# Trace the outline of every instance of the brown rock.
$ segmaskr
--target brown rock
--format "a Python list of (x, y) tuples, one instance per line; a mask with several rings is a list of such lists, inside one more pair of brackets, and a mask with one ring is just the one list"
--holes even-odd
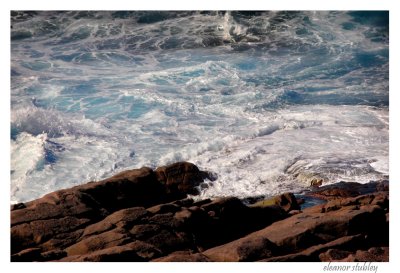
[(63, 250), (50, 250), (52, 251), (48, 251), (41, 253), (41, 255), (43, 259), (43, 261), (50, 261), (59, 260), (67, 256), (67, 253)]
[(188, 251), (178, 251), (172, 253), (167, 256), (163, 257), (153, 260), (153, 262), (210, 262), (210, 260), (204, 255), (200, 253), (192, 253)]
[(323, 179), (319, 178), (313, 178), (310, 183), (310, 186), (314, 187), (318, 187), (322, 185), (323, 183)]
[(171, 202), (171, 204), (174, 204), (180, 207), (188, 207), (193, 206), (194, 200), (190, 198), (184, 198), (186, 199), (182, 199)]
[(23, 203), (19, 203), (11, 205), (11, 211), (21, 209), (26, 208), (25, 204)]
[(292, 210), (287, 213), (291, 216), (302, 213), (302, 211), (300, 210)]
[(201, 227), (195, 235), (197, 244), (203, 249), (205, 249), (228, 242), (241, 237), (255, 230), (260, 229), (276, 221), (288, 216), (280, 207), (249, 207), (243, 204), (238, 198), (232, 197), (226, 197), (224, 198), (219, 198), (201, 206), (201, 210), (208, 214), (206, 216), (202, 215), (201, 221), (197, 221), (197, 224), (192, 226)]
[(292, 210), (300, 210), (300, 206), (299, 206), (295, 197), (293, 193), (285, 193), (276, 197), (275, 198), (275, 203), (285, 211), (288, 212)]
[(320, 190), (319, 192), (314, 194), (314, 196), (317, 196), (321, 198), (328, 199), (333, 199), (345, 197), (353, 197), (358, 195), (361, 194), (357, 191), (349, 189), (334, 188), (332, 189)]
[(119, 246), (115, 246), (93, 252), (89, 254), (81, 255), (75, 255), (66, 257), (60, 260), (65, 262), (68, 261), (80, 262), (84, 261), (99, 262), (128, 262), (143, 261), (147, 261), (151, 260), (160, 256), (161, 254), (160, 250), (151, 245), (144, 242), (138, 241), (134, 241), (134, 242), (127, 244)]
[(293, 193), (286, 193), (279, 195), (269, 199), (262, 200), (250, 206), (251, 207), (255, 208), (257, 207), (261, 208), (277, 206), (283, 210), (283, 211), (288, 212), (292, 210), (300, 210), (300, 207), (298, 202)]
[(208, 203), (211, 203), (212, 201), (212, 200), (208, 198), (206, 199), (200, 200), (193, 203), (192, 206), (202, 207), (200, 206), (204, 205)]
[(23, 262), (38, 261), (42, 261), (41, 250), (40, 248), (27, 248), (29, 249), (25, 249), (17, 254), (11, 255), (11, 262)]
[(79, 186), (79, 190), (89, 195), (105, 208), (110, 211), (115, 211), (124, 208), (145, 206), (146, 207), (166, 201), (165, 188), (157, 180), (154, 172), (149, 168), (144, 167), (140, 169), (131, 170), (122, 172), (112, 177), (98, 182), (85, 184), (86, 185)]
[(337, 199), (351, 197), (355, 197), (355, 196), (368, 194), (383, 190), (388, 190), (388, 183), (383, 181), (381, 182), (372, 182), (364, 184), (353, 182), (341, 182), (316, 188), (314, 188), (311, 192), (307, 193), (307, 195), (327, 200)]
[(376, 189), (376, 191), (389, 191), (389, 180), (384, 180), (377, 182)]
[(174, 214), (172, 213), (165, 213), (161, 214), (157, 214), (153, 216), (148, 218), (148, 222), (151, 224), (155, 224), (167, 227), (173, 227), (174, 225)]
[(161, 229), (158, 233), (151, 237), (145, 240), (145, 242), (150, 244), (154, 246), (158, 249), (163, 253), (166, 254), (179, 250), (187, 250), (193, 248), (193, 244), (192, 239), (187, 233), (176, 232), (166, 229)]
[[(177, 196), (186, 197), (186, 193), (192, 192), (191, 188), (199, 184), (205, 176), (204, 172), (199, 171), (197, 167), (190, 163), (182, 162), (158, 169), (157, 174), (149, 168), (144, 168), (122, 172), (100, 182), (91, 182), (68, 189), (57, 191), (46, 195), (39, 199), (11, 206), (11, 252), (15, 254), (27, 248), (33, 248), (39, 246), (45, 251), (56, 251), (66, 248), (75, 244), (82, 234), (84, 238), (105, 233), (119, 227), (128, 230), (144, 217), (151, 213), (145, 210), (144, 207), (150, 207), (158, 204), (175, 200)], [(191, 205), (194, 200), (186, 199), (163, 205), (149, 209), (154, 213), (158, 214), (166, 210), (176, 212), (184, 205)], [(164, 176), (165, 180), (157, 180)], [(173, 220), (172, 214), (169, 219)]]
[(19, 224), (26, 223), (37, 220), (44, 220), (54, 218), (59, 218), (68, 216), (72, 216), (80, 218), (101, 218), (106, 213), (101, 208), (91, 197), (86, 194), (76, 191), (72, 188), (71, 190), (62, 190), (48, 194), (39, 199), (26, 203), (26, 208), (11, 211), (11, 226)]
[(166, 204), (160, 204), (147, 209), (147, 211), (148, 211), (154, 214), (159, 214), (171, 212), (173, 213), (180, 210), (181, 209), (180, 206), (179, 206), (175, 204), (170, 203)]
[(320, 254), (319, 257), (322, 262), (337, 262), (342, 260), (346, 258), (353, 253), (350, 252), (345, 250), (333, 249), (329, 249), (329, 250), (325, 252)]
[(60, 260), (60, 261), (65, 262), (141, 262), (145, 260), (136, 253), (135, 249), (133, 249), (127, 245), (121, 246), (114, 246), (92, 252), (92, 253), (84, 255), (76, 255), (67, 257)]
[[(365, 242), (374, 242), (373, 238), (374, 234), (381, 233), (386, 229), (386, 220), (384, 210), (377, 206), (368, 205), (358, 210), (348, 209), (344, 208), (323, 213), (316, 212), (312, 209), (310, 210), (306, 209), (301, 213), (280, 221), (276, 222), (260, 231), (254, 232), (240, 239), (231, 242), (213, 249), (205, 251), (204, 254), (212, 259), (216, 259), (217, 255), (225, 255), (217, 260), (233, 260), (237, 259), (236, 254), (238, 246), (245, 244), (251, 245), (265, 239), (270, 241), (277, 246), (282, 254), (298, 252), (317, 244), (325, 244), (338, 238), (345, 236), (350, 236), (356, 234), (365, 234), (369, 236)], [(258, 259), (266, 258), (259, 254)], [(365, 223), (374, 223), (374, 225), (365, 225)], [(211, 253), (213, 257), (207, 255)], [(229, 253), (227, 254), (217, 254), (219, 253)]]
[(33, 246), (38, 245), (52, 238), (58, 233), (62, 233), (71, 232), (86, 224), (91, 221), (88, 219), (81, 219), (73, 217), (67, 216), (67, 217), (52, 219), (31, 221), (29, 224), (27, 223), (16, 225), (11, 228), (11, 233), (12, 245), (11, 243), (12, 254), (24, 248), (27, 248)]
[(144, 260), (147, 261), (154, 259), (161, 256), (162, 252), (158, 249), (152, 245), (138, 240), (133, 242), (126, 245), (124, 245), (130, 248), (134, 251), (136, 252), (136, 254)]
[[(313, 262), (320, 261), (322, 252), (326, 251), (332, 248), (339, 249), (346, 249), (351, 250), (364, 245), (364, 236), (360, 235), (356, 235), (352, 236), (345, 236), (327, 243), (325, 244), (320, 244), (312, 246), (300, 252), (281, 256), (273, 257), (261, 260), (265, 262)], [(323, 254), (322, 258), (327, 258)]]
[(66, 248), (71, 245), (75, 244), (81, 237), (83, 233), (83, 229), (79, 229), (77, 230), (72, 232), (60, 233), (54, 235), (51, 239), (40, 245), (43, 251), (57, 251), (62, 250)]
[(116, 212), (108, 216), (101, 221), (86, 227), (83, 236), (85, 237), (91, 235), (102, 233), (106, 231), (110, 230), (116, 227), (125, 227), (129, 228), (129, 226), (133, 224), (143, 217), (148, 214), (148, 211), (142, 207), (132, 207), (134, 208), (123, 209)]
[(373, 247), (375, 248), (371, 248), (367, 251), (361, 250), (357, 250), (357, 251), (354, 258), (354, 262), (388, 262), (389, 260), (389, 248), (387, 247)]
[(354, 253), (351, 253), (347, 256), (341, 259), (336, 260), (334, 261), (343, 262), (388, 262), (389, 260), (389, 248), (387, 247), (372, 247), (374, 248), (370, 248), (368, 251), (362, 250), (358, 250)]
[(198, 194), (198, 190), (196, 187), (207, 177), (207, 173), (200, 171), (194, 164), (187, 162), (179, 162), (166, 166), (157, 168), (155, 172), (158, 180), (166, 186), (168, 193), (173, 195), (177, 198), (184, 198), (188, 194)]
[[(246, 206), (237, 198), (232, 197), (197, 201), (190, 199), (174, 200), (194, 193), (207, 174), (190, 163), (182, 162), (159, 168), (154, 172), (148, 168), (126, 171), (104, 180), (54, 192), (36, 200), (11, 206), (11, 261), (50, 261), (54, 260), (73, 261), (277, 261), (388, 261), (389, 202), (388, 183), (378, 182), (364, 184), (352, 183), (342, 183), (322, 187), (312, 192), (329, 200), (326, 204), (300, 210), (299, 203), (292, 193), (286, 193), (271, 199), (273, 204), (256, 206)], [(376, 193), (377, 188), (384, 190)]]
[[(12, 224), (11, 239), (12, 253), (18, 252), (24, 248), (37, 245), (49, 239), (53, 239), (56, 235), (74, 231), (79, 228), (104, 218), (109, 212), (103, 208), (103, 204), (108, 209), (124, 204), (140, 202), (140, 199), (134, 197), (141, 195), (141, 198), (146, 198), (146, 191), (155, 194), (155, 198), (148, 198), (153, 201), (159, 199), (158, 191), (147, 187), (152, 187), (152, 182), (146, 186), (142, 185), (153, 176), (153, 183), (160, 184), (155, 179), (155, 175), (146, 169), (128, 173), (126, 180), (117, 180), (126, 176), (120, 175), (100, 182), (90, 183), (65, 190), (62, 190), (48, 194), (41, 198), (30, 202), (25, 203), (25, 208), (16, 209), (11, 212), (11, 226)], [(106, 196), (100, 196), (104, 190), (111, 192)], [(108, 200), (104, 203), (100, 204), (103, 198)], [(134, 172), (137, 176), (136, 178), (132, 177)], [(140, 191), (141, 188), (147, 188), (147, 190)], [(113, 205), (107, 205), (110, 201)], [(128, 199), (133, 201), (123, 201)]]
[(178, 220), (180, 222), (186, 222), (193, 217), (193, 211), (189, 209), (184, 209), (180, 211), (175, 213), (174, 218)]
[(213, 261), (224, 262), (254, 261), (264, 258), (271, 257), (277, 252), (277, 248), (275, 244), (265, 238), (258, 237), (253, 240), (242, 240), (240, 239), (225, 245), (219, 246), (206, 250), (203, 254)]
[(151, 224), (138, 224), (140, 225), (135, 225), (130, 231), (131, 234), (136, 238), (141, 240), (145, 240), (157, 234), (162, 228), (159, 226), (161, 225)]
[(218, 198), (201, 206), (202, 209), (208, 212), (209, 211), (214, 211), (219, 216), (224, 213), (228, 212), (229, 213), (233, 213), (234, 211), (238, 212), (242, 210), (246, 210), (247, 208), (238, 198), (234, 197), (224, 197), (222, 198)]
[(130, 237), (126, 234), (124, 230), (119, 229), (115, 229), (100, 234), (91, 236), (71, 246), (66, 249), (68, 256), (79, 255), (87, 254), (95, 251), (104, 249), (125, 244), (131, 241)]
[(389, 204), (388, 196), (388, 192), (378, 192), (378, 193), (363, 195), (351, 198), (338, 199), (329, 201), (323, 206), (323, 211), (327, 211), (326, 212), (340, 209), (344, 207), (349, 207), (351, 206), (361, 208), (359, 207), (372, 205), (377, 206), (383, 209), (387, 209)]

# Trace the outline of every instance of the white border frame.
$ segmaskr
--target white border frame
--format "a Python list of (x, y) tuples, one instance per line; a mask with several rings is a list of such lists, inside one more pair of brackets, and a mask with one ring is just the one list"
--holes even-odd
[(120, 270), (142, 272), (172, 272), (209, 273), (217, 271), (236, 272), (250, 271), (255, 272), (324, 272), (323, 267), (328, 263), (182, 263), (10, 263), (10, 214), (9, 210), (10, 174), (10, 137), (9, 133), (10, 125), (10, 10), (390, 10), (390, 70), (389, 74), (390, 88), (390, 130), (390, 156), (389, 160), (390, 170), (390, 209), (390, 263), (373, 263), (379, 266), (378, 272), (396, 272), (400, 270), (399, 253), (399, 223), (400, 202), (396, 198), (399, 193), (400, 181), (400, 160), (399, 156), (400, 150), (399, 144), (400, 140), (399, 127), (400, 108), (399, 101), (399, 73), (400, 58), (399, 31), (394, 27), (399, 25), (400, 11), (394, 7), (397, 1), (391, 0), (370, 1), (366, 0), (339, 0), (331, 1), (311, 0), (284, 0), (276, 1), (244, 0), (237, 2), (226, 0), (180, 1), (174, 0), (149, 0), (136, 2), (127, 0), (97, 1), (69, 0), (65, 2), (46, 0), (12, 0), (1, 3), (0, 16), (0, 32), (2, 40), (1, 47), (1, 69), (2, 97), (0, 101), (1, 117), (1, 167), (1, 182), (2, 191), (0, 211), (1, 250), (1, 261), (4, 272), (28, 272), (40, 270), (42, 272), (70, 272), (71, 270), (105, 272)]

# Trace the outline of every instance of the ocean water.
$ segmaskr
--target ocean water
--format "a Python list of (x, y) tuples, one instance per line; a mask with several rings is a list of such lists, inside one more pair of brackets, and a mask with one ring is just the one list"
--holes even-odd
[(389, 129), (388, 115), (389, 97), (389, 39), (388, 12), (344, 11), (204, 12), (108, 11), (33, 12), (11, 11), (11, 199), (13, 203), (31, 200), (52, 191), (104, 178), (123, 170), (145, 166), (155, 167), (183, 160), (193, 162), (201, 168), (216, 173), (217, 180), (202, 185), (201, 197), (271, 195), (287, 191), (300, 191), (308, 187), (313, 179), (323, 179), (325, 184), (343, 181), (367, 182), (388, 177)]

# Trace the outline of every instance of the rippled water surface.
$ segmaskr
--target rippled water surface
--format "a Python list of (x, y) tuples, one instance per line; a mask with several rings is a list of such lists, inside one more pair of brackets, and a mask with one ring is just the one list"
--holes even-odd
[(219, 178), (201, 192), (204, 197), (231, 195), (242, 197), (261, 194), (270, 195), (285, 191), (296, 191), (308, 186), (313, 179), (323, 179), (325, 184), (342, 180), (365, 182), (388, 175), (388, 115), (389, 93), (388, 86), (389, 32), (387, 12), (311, 12), (236, 12), (132, 12), (122, 11), (24, 12), (18, 11), (11, 14), (11, 202), (31, 200), (51, 191), (103, 178), (125, 169), (146, 166), (154, 167), (182, 160), (190, 161), (202, 168), (216, 173)]

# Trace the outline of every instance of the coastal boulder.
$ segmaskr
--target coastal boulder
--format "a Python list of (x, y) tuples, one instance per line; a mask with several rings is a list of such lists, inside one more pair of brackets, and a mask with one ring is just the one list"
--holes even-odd
[(138, 206), (148, 207), (149, 206), (161, 203), (167, 200), (164, 186), (156, 180), (156, 176), (152, 169), (145, 167), (140, 169), (130, 170), (119, 173), (107, 179), (98, 182), (88, 183), (79, 187), (79, 190), (89, 195), (108, 211), (115, 211), (120, 209)]
[(286, 212), (288, 212), (292, 210), (300, 210), (300, 207), (293, 193), (285, 193), (276, 197), (275, 198), (275, 203), (280, 207)]
[(262, 200), (250, 206), (253, 207), (262, 207), (260, 208), (276, 206), (282, 209), (283, 211), (288, 212), (292, 210), (300, 210), (300, 206), (296, 198), (293, 193), (285, 193), (268, 199)]
[(188, 194), (198, 194), (199, 192), (198, 188), (197, 188), (204, 179), (210, 177), (207, 173), (199, 170), (197, 166), (191, 163), (187, 162), (178, 162), (170, 165), (157, 168), (155, 172), (158, 180), (165, 186), (168, 194), (175, 196), (176, 199), (180, 198), (184, 198)]

